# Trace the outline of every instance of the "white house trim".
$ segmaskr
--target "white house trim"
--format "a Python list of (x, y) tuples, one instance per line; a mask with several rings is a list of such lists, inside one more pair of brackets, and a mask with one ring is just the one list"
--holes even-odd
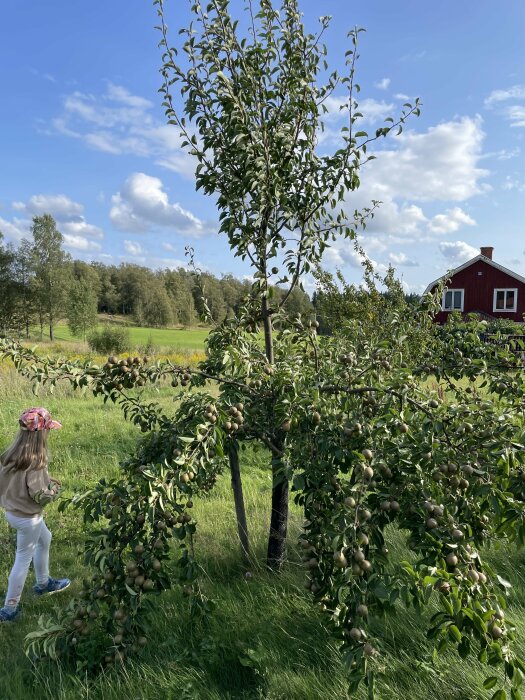
[[(517, 306), (518, 288), (495, 288), (493, 294), (493, 313), (515, 313), (517, 310)], [(514, 292), (514, 303), (513, 308), (506, 308), (500, 309), (496, 308), (496, 301), (498, 292)], [(506, 299), (506, 293), (505, 295), (505, 301)]]
[(433, 287), (443, 280), (451, 278), (456, 274), (477, 262), (481, 260), (487, 264), (492, 266), (524, 284), (525, 284), (525, 278), (484, 256), (480, 254), (472, 259), (442, 276), (429, 284), (423, 293), (425, 294), (431, 291)]
[[(465, 290), (462, 288), (448, 288), (443, 291), (442, 302), (442, 311), (464, 311), (464, 306)], [(447, 293), (452, 293), (452, 304), (451, 308), (446, 308), (445, 302)], [(454, 305), (454, 297), (456, 292), (460, 292), (460, 307), (455, 309)]]

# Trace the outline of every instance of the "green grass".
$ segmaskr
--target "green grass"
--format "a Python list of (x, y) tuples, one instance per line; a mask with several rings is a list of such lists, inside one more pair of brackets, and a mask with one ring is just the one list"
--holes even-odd
[[(151, 344), (158, 347), (165, 348), (200, 350), (204, 349), (204, 342), (209, 332), (207, 328), (176, 329), (158, 328), (147, 328), (135, 326), (127, 326), (133, 347), (144, 346)], [(81, 337), (72, 335), (66, 324), (58, 324), (55, 329), (55, 340), (59, 342), (81, 342)], [(35, 328), (32, 337), (36, 339), (40, 337)], [(99, 329), (102, 328), (103, 324), (99, 324)], [(46, 335), (44, 335), (44, 341), (46, 341)]]
[[(292, 507), (289, 560), (281, 576), (267, 573), (263, 567), (269, 512), (271, 481), (265, 454), (248, 452), (243, 456), (245, 492), (254, 556), (248, 568), (241, 560), (236, 533), (234, 510), (227, 475), (221, 479), (212, 495), (194, 506), (198, 524), (196, 552), (206, 572), (203, 578), (206, 593), (218, 603), (206, 626), (190, 629), (186, 599), (175, 589), (159, 597), (146, 653), (121, 671), (111, 670), (92, 680), (67, 669), (43, 663), (33, 669), (23, 652), (23, 636), (36, 627), (38, 616), (66, 602), (77, 593), (85, 571), (82, 564), (83, 526), (77, 512), (58, 513), (55, 505), (47, 510), (46, 520), (54, 536), (51, 559), (52, 575), (72, 577), (72, 589), (49, 599), (31, 599), (29, 579), (23, 599), (24, 615), (20, 622), (0, 628), (0, 699), (5, 700), (198, 700), (336, 700), (346, 698), (345, 673), (322, 616), (303, 589), (304, 578), (295, 541), (301, 525), (300, 510)], [(116, 475), (120, 459), (135, 446), (139, 431), (124, 421), (118, 408), (60, 387), (54, 396), (43, 396), (36, 401), (47, 406), (64, 423), (64, 430), (51, 434), (52, 473), (63, 481), (67, 494), (82, 490), (102, 476)], [(476, 662), (462, 662), (451, 652), (434, 667), (429, 662), (431, 646), (425, 638), (425, 619), (400, 607), (397, 616), (376, 624), (377, 634), (387, 641), (380, 663), (379, 687), (383, 700), (474, 700), (491, 697), (491, 692), (479, 691), (485, 674)], [(525, 653), (525, 555), (509, 547), (491, 551), (488, 558), (515, 587), (509, 616), (516, 622), (520, 636), (519, 648)], [(35, 401), (26, 382), (10, 371), (0, 373), (0, 450), (13, 438), (19, 411)], [(13, 538), (2, 518), (0, 522), (0, 590), (4, 591), (14, 552)], [(392, 558), (407, 557), (400, 532), (390, 532)], [(159, 398), (166, 407), (173, 403), (168, 389), (162, 389)], [(253, 575), (248, 581), (245, 577), (247, 567)]]

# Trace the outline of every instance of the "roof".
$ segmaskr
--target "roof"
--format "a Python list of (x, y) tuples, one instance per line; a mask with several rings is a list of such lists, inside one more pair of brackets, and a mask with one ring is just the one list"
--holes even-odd
[(483, 255), (480, 254), (465, 263), (442, 276), (430, 283), (424, 291), (423, 295), (431, 291), (433, 287), (443, 280), (453, 277), (454, 275), (479, 261), (482, 261), (501, 271), (522, 283), (525, 284), (525, 278), (497, 263)]

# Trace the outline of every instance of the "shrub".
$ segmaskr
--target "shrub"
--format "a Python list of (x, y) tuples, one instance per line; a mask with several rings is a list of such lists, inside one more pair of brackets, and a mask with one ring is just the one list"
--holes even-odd
[(95, 331), (88, 337), (88, 343), (90, 348), (96, 352), (103, 354), (110, 353), (121, 353), (127, 351), (131, 348), (131, 343), (128, 329), (112, 325), (107, 324), (101, 330)]

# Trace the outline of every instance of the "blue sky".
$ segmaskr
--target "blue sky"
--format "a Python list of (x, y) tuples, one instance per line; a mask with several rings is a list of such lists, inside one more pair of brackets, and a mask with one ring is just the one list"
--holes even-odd
[[(73, 257), (117, 264), (127, 260), (157, 268), (184, 264), (184, 247), (191, 244), (201, 265), (216, 274), (250, 275), (250, 269), (232, 256), (224, 239), (216, 234), (214, 203), (194, 191), (193, 162), (180, 150), (177, 129), (166, 125), (158, 92), (160, 59), (154, 7), (148, 0), (115, 0), (80, 2), (26, 0), (1, 4), (0, 62), (0, 232), (15, 243), (28, 233), (32, 216), (47, 211), (55, 217)], [(360, 240), (379, 271), (392, 262), (409, 289), (419, 291), (446, 270), (474, 256), (482, 244), (495, 246), (494, 259), (525, 276), (525, 49), (525, 3), (521, 0), (440, 1), (402, 0), (396, 5), (385, 0), (324, 1), (302, 0), (306, 24), (313, 29), (320, 13), (334, 15), (326, 37), (331, 65), (342, 69), (347, 30), (356, 25), (367, 28), (361, 40), (358, 72), (365, 129), (381, 125), (384, 117), (397, 114), (405, 98), (422, 98), (422, 117), (411, 120), (403, 136), (382, 142), (376, 159), (362, 172), (362, 188), (348, 199), (348, 208), (364, 207), (373, 199), (383, 200), (381, 208)], [(325, 255), (327, 268), (340, 267), (351, 282), (360, 280), (359, 263), (350, 245), (339, 242)], [(168, 0), (167, 11), (173, 44), (178, 40), (177, 30), (187, 16), (187, 2)], [(336, 94), (327, 121), (327, 148), (334, 145), (338, 124)]]

